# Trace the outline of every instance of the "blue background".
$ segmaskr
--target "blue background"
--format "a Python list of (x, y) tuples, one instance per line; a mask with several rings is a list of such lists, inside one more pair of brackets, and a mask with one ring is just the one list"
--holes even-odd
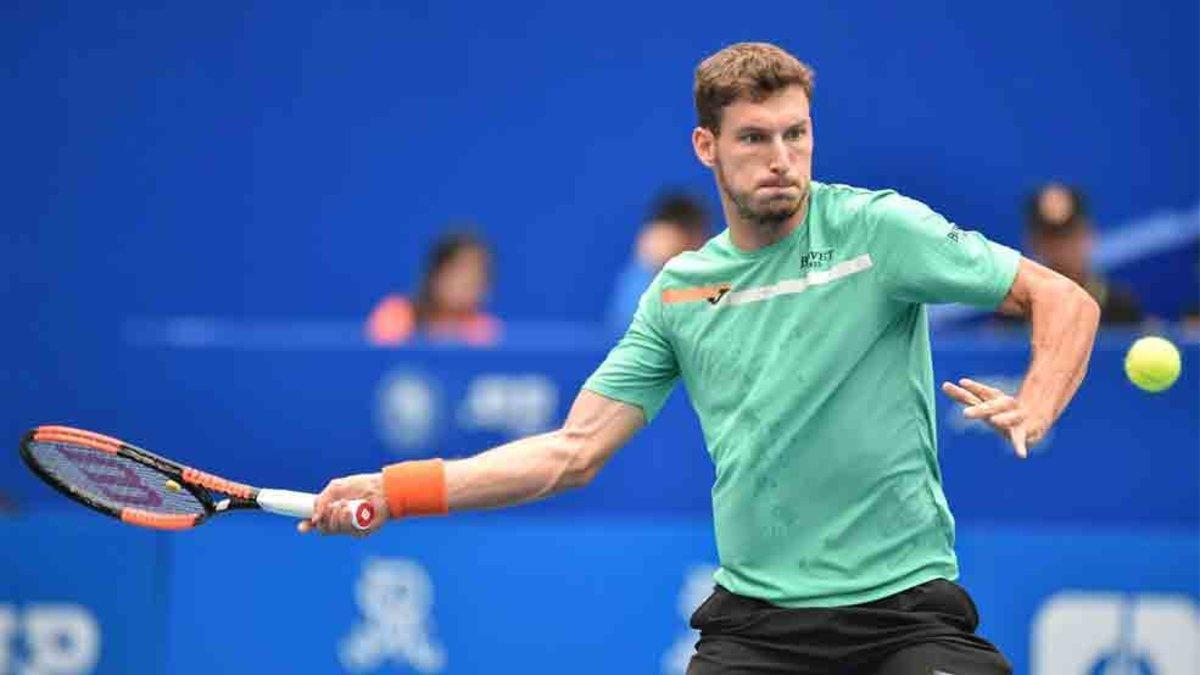
[(616, 1), (599, 4), (442, 2), (187, 5), (26, 2), (7, 7), (0, 29), (5, 98), (2, 122), (7, 210), (0, 264), (14, 276), (8, 301), (45, 331), (97, 330), (128, 314), (360, 316), (390, 287), (410, 288), (424, 247), (449, 219), (473, 219), (496, 241), (498, 270), (494, 309), (507, 318), (597, 319), (651, 194), (663, 184), (680, 184), (711, 196), (711, 179), (690, 150), (692, 72), (700, 58), (735, 40), (776, 41), (815, 66), (816, 178), (900, 190), (1009, 245), (1019, 244), (1022, 200), (1037, 182), (1058, 176), (1089, 191), (1102, 227), (1160, 210), (1193, 207), (1199, 198), (1197, 3), (1069, 0), (992, 3), (802, 3), (758, 8)]
[[(471, 454), (511, 436), (464, 425), (457, 414), (470, 388), (484, 376), (543, 378), (557, 393), (548, 424), (556, 423), (612, 340), (596, 327), (651, 197), (663, 185), (684, 186), (716, 203), (710, 177), (691, 155), (691, 74), (699, 58), (740, 39), (776, 41), (816, 67), (816, 179), (899, 189), (998, 241), (1020, 246), (1023, 198), (1039, 181), (1061, 177), (1088, 192), (1101, 236), (1155, 213), (1194, 213), (1200, 198), (1200, 10), (1195, 2), (870, 2), (767, 5), (615, 2), (604, 3), (361, 2), (220, 4), (9, 2), (0, 7), (0, 178), (5, 204), (0, 243), (0, 437), (13, 440), (34, 423), (61, 422), (94, 428), (250, 483), (316, 491), (332, 476), (411, 456)], [(336, 643), (357, 619), (352, 588), (371, 556), (418, 559), (434, 580), (436, 631), (455, 672), (651, 672), (684, 629), (677, 598), (687, 568), (714, 561), (708, 503), (712, 472), (693, 413), (679, 391), (658, 420), (612, 461), (589, 489), (507, 512), (404, 525), (366, 542), (300, 539), (280, 519), (242, 515), (178, 536), (137, 531), (77, 510), (29, 476), (12, 452), (0, 456), (0, 489), (21, 511), (0, 521), (0, 610), (71, 601), (94, 611), (104, 631), (100, 673), (331, 672)], [(1144, 395), (1125, 382), (1120, 361), (1135, 332), (1102, 336), (1087, 381), (1051, 438), (1029, 462), (1015, 461), (991, 432), (959, 423), (948, 401), (939, 410), (943, 471), (959, 527), (963, 577), (984, 614), (983, 630), (1026, 672), (1031, 618), (1050, 595), (1065, 589), (1200, 596), (1200, 422), (1196, 337), (1167, 329), (1184, 347), (1184, 377), (1165, 395)], [(506, 340), (494, 349), (471, 352), (429, 345), (377, 351), (362, 344), (359, 321), (384, 292), (412, 290), (427, 244), (451, 221), (475, 221), (495, 246), (497, 278), (491, 308), (506, 321)], [(1108, 270), (1140, 293), (1152, 313), (1169, 318), (1197, 299), (1197, 229), (1192, 215), (1185, 244)], [(425, 377), (435, 393), (441, 422), (418, 448), (388, 445), (375, 418), (381, 381), (395, 372)], [(937, 377), (1018, 378), (1029, 358), (1024, 338), (941, 332), (934, 339)]]
[[(447, 650), (447, 672), (659, 672), (659, 662), (676, 641), (690, 639), (678, 606), (686, 574), (692, 566), (715, 563), (708, 496), (712, 472), (694, 416), (679, 390), (657, 419), (614, 458), (588, 488), (504, 512), (400, 523), (367, 541), (300, 537), (286, 520), (254, 514), (226, 515), (192, 533), (164, 534), (140, 531), (74, 507), (8, 460), (0, 488), (22, 497), (29, 514), (0, 521), (2, 603), (22, 606), (69, 598), (94, 612), (103, 629), (104, 650), (98, 673), (209, 673), (244, 669), (302, 673), (338, 672), (337, 645), (361, 619), (354, 597), (355, 582), (372, 559), (406, 559), (421, 563), (433, 582), (432, 635)], [(981, 610), (981, 632), (1003, 649), (1019, 673), (1028, 672), (1034, 616), (1054, 594), (1068, 590), (1129, 594), (1169, 593), (1200, 602), (1200, 462), (1194, 441), (1200, 436), (1200, 344), (1184, 342), (1184, 373), (1173, 389), (1152, 397), (1125, 381), (1120, 362), (1132, 334), (1113, 333), (1100, 338), (1085, 382), (1067, 414), (1029, 460), (1019, 461), (989, 429), (963, 424), (954, 404), (940, 400), (939, 439), (947, 495), (958, 522), (962, 580)], [(195, 465), (263, 485), (315, 490), (334, 472), (369, 471), (402, 457), (467, 454), (509, 439), (503, 430), (480, 430), (466, 423), (461, 412), (472, 385), (484, 378), (540, 376), (558, 393), (550, 423), (561, 418), (580, 383), (604, 352), (581, 344), (555, 351), (512, 345), (482, 352), (428, 347), (388, 350), (325, 346), (270, 348), (236, 344), (250, 334), (218, 330), (230, 343), (125, 346), (113, 364), (124, 384), (100, 399), (109, 382), (78, 380), (79, 398), (26, 397), (15, 412), (40, 420), (38, 410), (61, 409), (63, 422), (102, 428)], [(373, 413), (381, 383), (397, 373), (422, 376), (436, 391), (438, 425), (425, 448), (389, 445)], [(940, 379), (967, 375), (998, 383), (1020, 378), (1029, 355), (1021, 339), (978, 336), (935, 340), (935, 375)], [(147, 630), (158, 636), (149, 656), (136, 646)], [(373, 672), (418, 672), (390, 660)]]
[[(0, 560), (0, 570), (8, 578), (15, 571), (25, 587), (5, 596), (17, 600), (66, 598), (90, 608), (102, 626), (104, 647), (96, 674), (251, 672), (338, 673), (337, 646), (363, 618), (354, 603), (354, 585), (361, 571), (377, 558), (416, 560), (432, 578), (434, 602), (428, 634), (447, 651), (446, 673), (510, 672), (533, 673), (654, 673), (675, 640), (689, 636), (677, 605), (685, 571), (715, 560), (708, 521), (693, 519), (539, 519), (495, 514), (407, 524), (365, 541), (301, 537), (269, 516), (245, 516), (180, 536), (131, 530), (113, 521), (96, 523), (86, 514), (63, 514), (28, 524), (0, 521), (0, 535), (12, 546), (39, 548), (47, 563), (32, 570), (9, 557)], [(1040, 607), (1057, 592), (1072, 590), (1138, 595), (1158, 593), (1200, 599), (1196, 575), (1200, 559), (1193, 533), (1183, 530), (1064, 527), (966, 527), (960, 529), (958, 546), (965, 584), (983, 616), (979, 632), (1003, 650), (1018, 673), (1028, 672), (1031, 626)], [(370, 673), (414, 673), (404, 663), (391, 660)], [(169, 571), (165, 586), (148, 595), (158, 570)], [(169, 565), (152, 552), (157, 548), (169, 556)]]
[[(607, 340), (597, 336), (594, 349), (581, 343), (553, 352), (517, 344), (480, 351), (425, 347), (385, 350), (340, 345), (281, 348), (248, 345), (128, 346), (115, 350), (108, 366), (122, 378), (116, 389), (108, 377), (76, 377), (70, 390), (33, 389), (8, 404), (9, 413), (30, 423), (62, 423), (101, 430), (192, 465), (259, 485), (318, 491), (332, 475), (376, 470), (385, 463), (413, 457), (470, 455), (513, 438), (505, 429), (482, 429), (463, 420), (471, 383), (490, 377), (542, 377), (558, 395), (543, 424), (547, 429), (563, 419), (581, 383), (604, 356)], [(1151, 525), (1195, 527), (1200, 520), (1200, 414), (1200, 345), (1179, 335), (1185, 367), (1178, 383), (1163, 394), (1145, 395), (1125, 379), (1122, 356), (1135, 334), (1109, 333), (1098, 340), (1085, 381), (1068, 410), (1029, 462), (1015, 461), (1004, 442), (983, 425), (963, 425), (957, 405), (938, 393), (939, 440), (948, 498), (958, 519), (983, 523)], [(589, 487), (517, 510), (546, 514), (708, 517), (713, 471), (695, 415), (680, 385), (659, 417), (614, 457)], [(935, 381), (972, 377), (1000, 385), (1019, 380), (1028, 365), (1028, 349), (1024, 337), (944, 336), (934, 341)], [(425, 443), (401, 447), (387, 441), (376, 412), (381, 387), (395, 372), (420, 376), (436, 391), (435, 426)], [(21, 467), (15, 453), (1, 458), (0, 489), (31, 503), (55, 505), (66, 503)]]

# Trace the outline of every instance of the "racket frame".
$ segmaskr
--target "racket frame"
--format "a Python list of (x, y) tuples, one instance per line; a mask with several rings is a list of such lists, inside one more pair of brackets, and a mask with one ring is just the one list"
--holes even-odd
[[(26, 466), (48, 484), (64, 495), (96, 511), (125, 522), (157, 529), (185, 529), (199, 525), (215, 514), (235, 510), (262, 510), (256, 499), (259, 489), (196, 470), (160, 456), (142, 448), (114, 438), (75, 428), (57, 425), (43, 425), (30, 430), (23, 435), (20, 445), (20, 455)], [(53, 475), (35, 459), (30, 446), (35, 442), (66, 443), (104, 452), (151, 468), (189, 493), (199, 502), (205, 512), (198, 514), (157, 514), (132, 507), (117, 508), (106, 504)], [(213, 497), (214, 492), (228, 496), (219, 500)]]

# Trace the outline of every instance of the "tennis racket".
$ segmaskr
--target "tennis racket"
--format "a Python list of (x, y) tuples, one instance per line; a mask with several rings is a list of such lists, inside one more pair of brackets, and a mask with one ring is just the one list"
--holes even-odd
[[(20, 445), (21, 458), (35, 474), (68, 497), (95, 510), (130, 524), (162, 530), (181, 530), (195, 527), (214, 515), (237, 510), (258, 510), (298, 518), (310, 518), (317, 495), (287, 490), (256, 488), (185, 466), (109, 436), (64, 426), (45, 425), (34, 428), (23, 436)], [(367, 529), (376, 517), (375, 507), (367, 500), (350, 501), (354, 526), (361, 531)]]

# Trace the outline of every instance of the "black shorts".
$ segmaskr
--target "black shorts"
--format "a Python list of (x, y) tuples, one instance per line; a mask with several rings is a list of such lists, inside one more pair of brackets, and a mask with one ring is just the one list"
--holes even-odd
[(859, 605), (831, 608), (785, 609), (760, 600), (737, 595), (719, 586), (691, 617), (690, 625), (701, 632), (687, 675), (773, 673), (869, 675), (1011, 675), (1011, 667), (994, 646), (974, 633), (979, 621), (975, 605), (963, 588), (949, 580), (937, 579), (882, 599)]

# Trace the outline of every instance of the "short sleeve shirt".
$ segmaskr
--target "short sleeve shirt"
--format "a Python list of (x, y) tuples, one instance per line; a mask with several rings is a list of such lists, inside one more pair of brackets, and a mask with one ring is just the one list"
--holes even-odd
[(925, 304), (955, 302), (993, 309), (1005, 298), (1017, 271), (1019, 253), (951, 223), (922, 203), (894, 193), (813, 182), (805, 221), (782, 240), (751, 252), (737, 249), (726, 230), (697, 251), (681, 254), (668, 263), (644, 293), (628, 331), (583, 387), (640, 408), (649, 422), (657, 414), (675, 382), (681, 377), (698, 414), (716, 473), (712, 499), (720, 566), (715, 579), (730, 591), (788, 607), (837, 606), (873, 601), (934, 578), (957, 578), (953, 521), (943, 493), (937, 455), (932, 367)]

